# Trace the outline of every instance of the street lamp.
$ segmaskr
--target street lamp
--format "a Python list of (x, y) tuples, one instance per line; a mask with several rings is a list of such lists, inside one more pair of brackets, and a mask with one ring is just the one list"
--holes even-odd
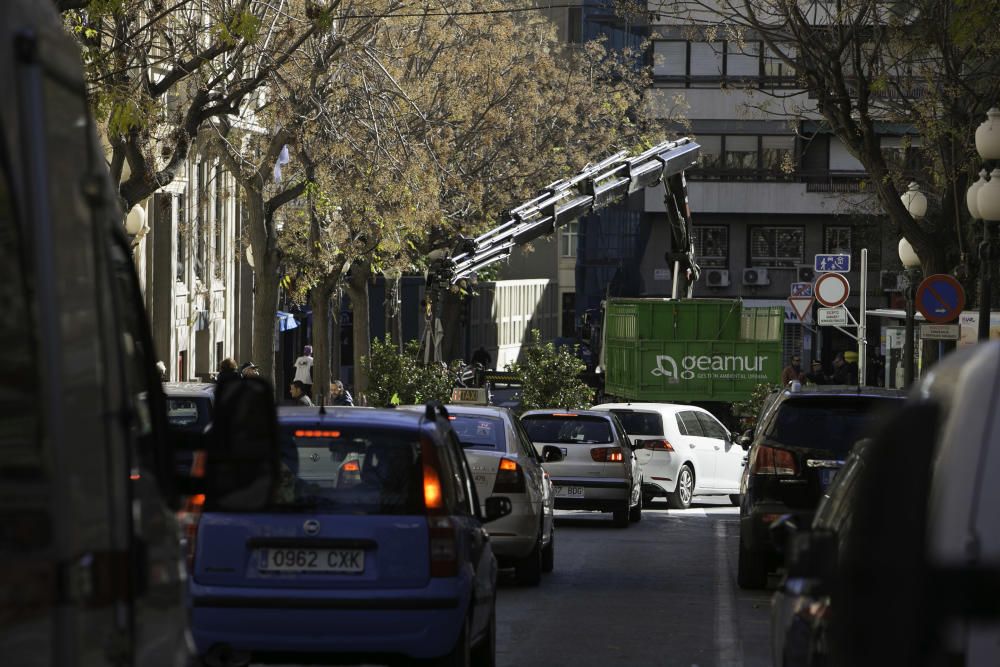
[[(914, 377), (915, 355), (915, 293), (920, 274), (920, 259), (908, 240), (904, 237), (898, 243), (898, 254), (905, 270), (906, 282), (905, 294), (906, 302), (906, 309), (905, 332), (903, 359), (904, 367), (904, 386), (908, 387), (912, 384)], [(926, 213), (927, 205), (926, 197), (921, 193), (917, 184), (910, 182), (907, 191), (901, 197), (902, 202), (912, 217), (917, 221), (921, 220)]]
[[(979, 248), (980, 270), (980, 297), (978, 338), (981, 342), (989, 338), (990, 317), (992, 296), (991, 292), (992, 274), (991, 221), (1000, 220), (1000, 170), (994, 169), (987, 181), (987, 172), (984, 168), (980, 173), (979, 178), (967, 191), (967, 206), (974, 219), (983, 219), (983, 240)], [(987, 119), (980, 125), (975, 134), (976, 149), (981, 159), (985, 162), (1000, 160), (1000, 110), (994, 107), (987, 112)]]

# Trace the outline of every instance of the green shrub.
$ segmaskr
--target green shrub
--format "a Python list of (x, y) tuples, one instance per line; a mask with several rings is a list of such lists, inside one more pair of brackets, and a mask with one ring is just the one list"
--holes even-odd
[(371, 355), (362, 359), (369, 373), (368, 404), (374, 407), (384, 407), (403, 404), (421, 404), (431, 400), (447, 403), (450, 399), (453, 382), (451, 373), (439, 364), (424, 365), (419, 357), (419, 342), (415, 340), (407, 342), (401, 354), (396, 345), (389, 341), (374, 339), (371, 344)]
[(552, 341), (542, 344), (539, 330), (532, 330), (530, 334), (531, 344), (522, 351), (523, 362), (507, 365), (509, 370), (518, 374), (522, 383), (522, 410), (550, 408), (580, 409), (590, 407), (594, 398), (594, 391), (580, 379), (580, 375), (586, 368), (585, 364), (566, 347), (557, 349)]

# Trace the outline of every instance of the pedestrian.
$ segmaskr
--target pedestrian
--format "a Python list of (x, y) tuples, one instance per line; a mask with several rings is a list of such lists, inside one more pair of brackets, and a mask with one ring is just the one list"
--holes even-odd
[(331, 381), (330, 387), (331, 405), (338, 406), (353, 406), (354, 404), (351, 394), (340, 380)]
[(791, 356), (790, 365), (783, 369), (781, 377), (781, 387), (786, 389), (790, 382), (796, 381), (801, 382), (806, 382), (806, 376), (800, 365), (800, 356), (797, 354)]
[(832, 383), (840, 385), (853, 385), (858, 383), (857, 352), (848, 351), (846, 352), (838, 352), (833, 361), (833, 370)]
[(492, 358), (491, 356), (484, 346), (480, 346), (473, 354), (471, 360), (473, 364), (479, 364), (484, 369), (490, 369), (492, 362)]
[(306, 395), (311, 396), (313, 380), (312, 381), (313, 355), (313, 349), (311, 345), (305, 345), (303, 349), (303, 354), (296, 359), (294, 363), (294, 381), (300, 381), (305, 387), (304, 391)]
[(829, 379), (825, 372), (821, 360), (811, 360), (811, 365), (810, 372), (806, 374), (806, 379), (808, 383), (819, 385), (828, 384)]
[(259, 367), (252, 362), (247, 361), (239, 367), (240, 377), (245, 378), (243, 379), (260, 377)]
[(217, 384), (234, 379), (238, 379), (242, 376), (238, 370), (236, 361), (230, 357), (226, 357), (219, 364), (216, 376), (216, 382)]
[(305, 385), (299, 380), (294, 380), (289, 387), (289, 392), (292, 398), (292, 405), (306, 406), (309, 407), (314, 405), (305, 390)]

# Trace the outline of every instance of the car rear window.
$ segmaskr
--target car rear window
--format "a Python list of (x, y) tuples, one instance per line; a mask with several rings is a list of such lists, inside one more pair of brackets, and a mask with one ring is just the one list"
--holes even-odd
[(535, 415), (522, 418), (522, 423), (532, 442), (541, 443), (570, 443), (593, 444), (609, 443), (613, 442), (611, 427), (609, 420), (602, 417), (578, 415)]
[(660, 414), (655, 412), (627, 410), (611, 410), (619, 419), (624, 427), (627, 434), (631, 436), (660, 436), (664, 435), (663, 424)]
[(450, 415), (450, 419), (454, 431), (463, 447), (475, 449), (506, 451), (503, 420), (497, 418), (473, 415)]
[(790, 399), (780, 406), (764, 435), (765, 439), (784, 446), (825, 450), (845, 458), (853, 446), (873, 423), (877, 414), (902, 404), (900, 399), (885, 397), (851, 397), (835, 398), (831, 397), (819, 399)]
[(210, 420), (210, 400), (182, 397), (167, 397), (167, 418), (169, 423), (178, 428), (193, 429), (206, 426)]
[(272, 509), (279, 511), (319, 511), (333, 513), (372, 515), (387, 514), (423, 514), (421, 449), (417, 432), (396, 429), (316, 427), (282, 424), (281, 429), (282, 462), (279, 481), (272, 502)]

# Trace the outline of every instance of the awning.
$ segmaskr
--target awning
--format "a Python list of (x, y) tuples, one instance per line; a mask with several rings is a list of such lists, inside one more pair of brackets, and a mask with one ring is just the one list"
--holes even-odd
[(297, 328), (299, 325), (294, 315), (283, 311), (278, 311), (277, 313), (278, 325), (279, 331), (288, 331)]

